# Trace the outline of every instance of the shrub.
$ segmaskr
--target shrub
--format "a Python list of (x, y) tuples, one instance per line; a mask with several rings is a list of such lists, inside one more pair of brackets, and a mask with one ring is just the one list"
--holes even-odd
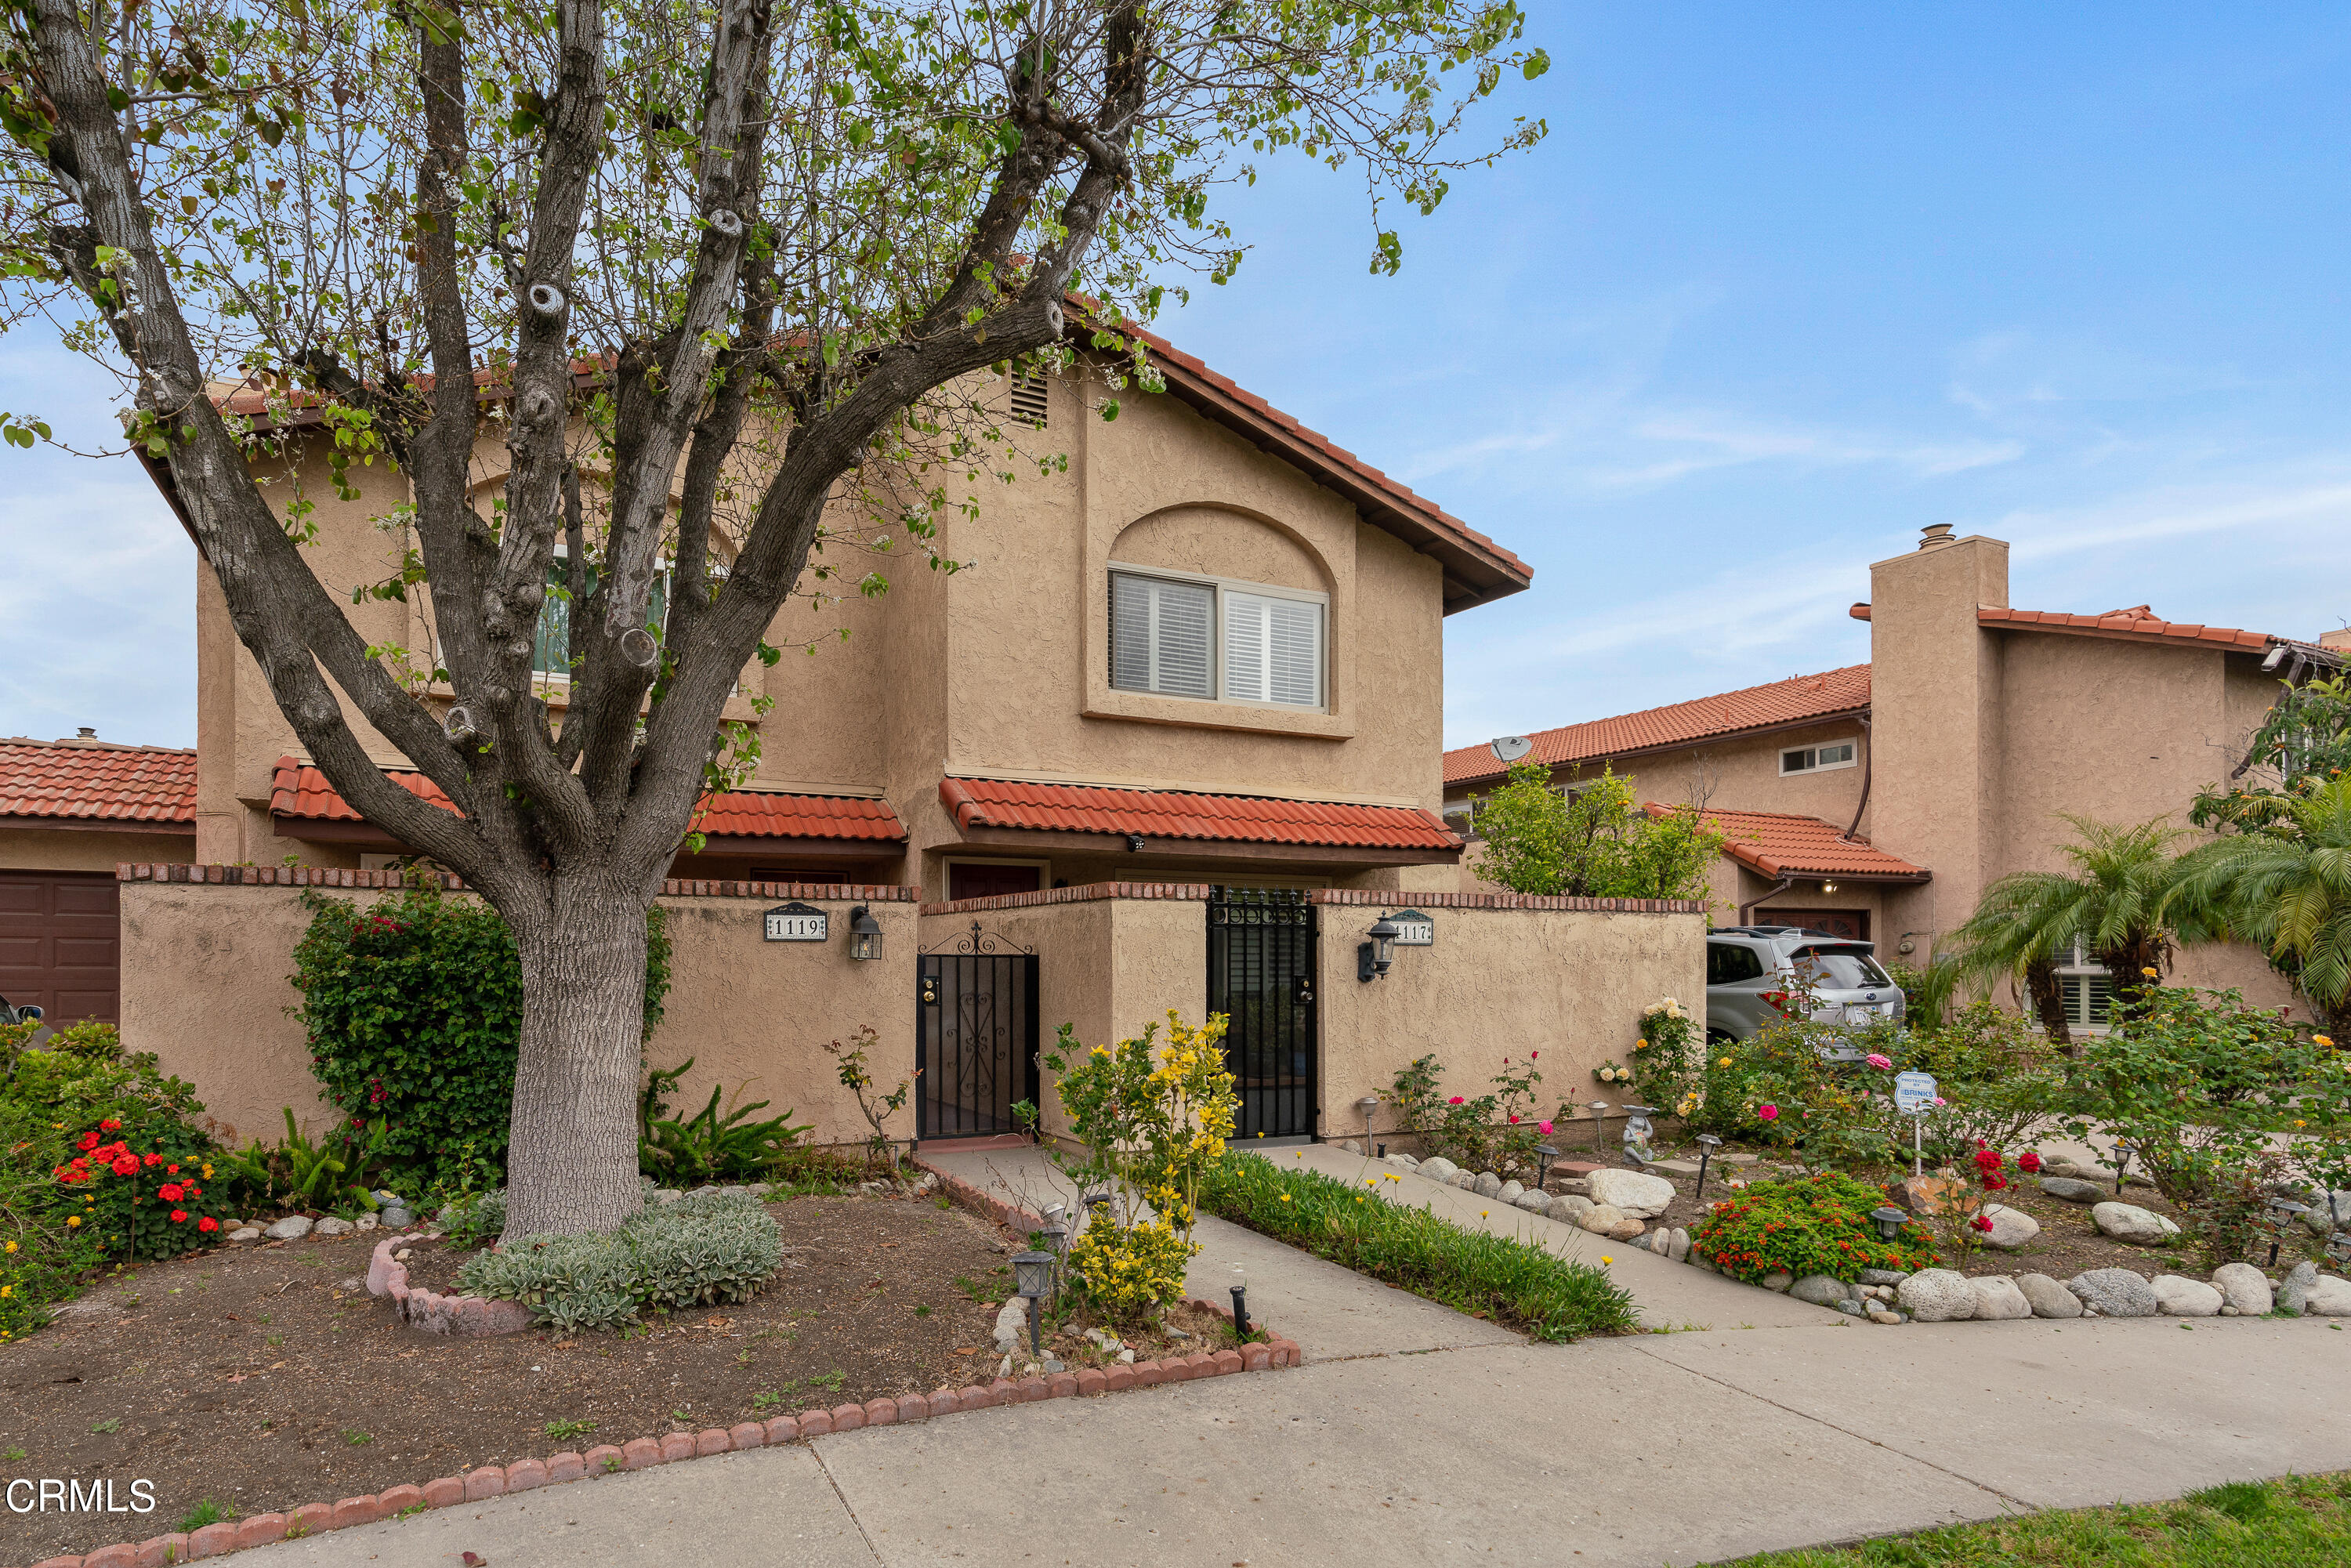
[[(399, 1182), (432, 1191), (454, 1184), (448, 1163), (465, 1149), (503, 1169), (521, 1015), (519, 966), (510, 932), (495, 911), (473, 898), (444, 896), (436, 883), (425, 883), (365, 907), (308, 889), (302, 897), (313, 918), (296, 952), (297, 1017), (308, 1030), (314, 1071), (332, 1103), (360, 1123), (381, 1120), (386, 1126), (385, 1161)], [(643, 1033), (650, 1040), (667, 988), (670, 948), (663, 910), (649, 909)]]
[(1502, 1071), (1490, 1080), (1495, 1091), (1479, 1096), (1445, 1095), (1441, 1086), (1442, 1068), (1434, 1053), (1418, 1058), (1396, 1074), (1387, 1098), (1395, 1107), (1401, 1130), (1417, 1136), (1425, 1157), (1445, 1157), (1470, 1171), (1492, 1170), (1507, 1179), (1531, 1179), (1537, 1172), (1536, 1146), (1553, 1132), (1553, 1117), (1567, 1120), (1571, 1109), (1563, 1104), (1549, 1114), (1537, 1112), (1534, 1088), (1542, 1079), (1534, 1063), (1540, 1053), (1536, 1050), (1522, 1067), (1505, 1056)]
[(1209, 1167), (1201, 1199), (1207, 1211), (1318, 1256), (1437, 1301), (1526, 1333), (1538, 1340), (1564, 1342), (1593, 1334), (1631, 1332), (1638, 1325), (1633, 1301), (1599, 1268), (1565, 1260), (1514, 1239), (1463, 1230), (1427, 1210), (1393, 1205), (1319, 1173), (1280, 1167), (1259, 1155), (1234, 1154)]
[(694, 1067), (694, 1057), (674, 1069), (651, 1071), (640, 1101), (640, 1173), (682, 1186), (756, 1176), (773, 1166), (811, 1126), (790, 1124), (791, 1109), (774, 1118), (751, 1123), (745, 1119), (771, 1103), (765, 1100), (737, 1107), (730, 1098), (726, 1115), (720, 1115), (722, 1087), (715, 1085), (704, 1109), (690, 1118), (668, 1118), (664, 1095)]
[[(638, 1321), (647, 1310), (661, 1312), (747, 1299), (774, 1272), (781, 1259), (780, 1234), (758, 1199), (706, 1193), (652, 1205), (611, 1233), (523, 1238), (478, 1254), (461, 1268), (460, 1280), (465, 1291), (485, 1298), (519, 1301), (532, 1308), (536, 1321), (564, 1333), (588, 1329), (614, 1330)], [(484, 1199), (468, 1207), (478, 1212)]]
[[(2261, 1206), (2272, 1184), (2289, 1168), (2314, 1172), (2307, 1161), (2351, 1136), (2351, 1061), (2318, 1038), (2307, 1037), (2278, 1015), (2244, 1007), (2238, 992), (2152, 986), (2117, 1009), (2109, 1033), (2085, 1042), (2076, 1067), (2076, 1096), (2067, 1130), (2077, 1137), (2098, 1126), (2130, 1143), (2133, 1157), (2165, 1198), (2188, 1217), (2210, 1261), (2240, 1260), (2263, 1238)], [(2294, 1141), (2283, 1155), (2273, 1148), (2282, 1134)]]
[(1536, 894), (1707, 899), (1710, 871), (1725, 840), (1687, 805), (1655, 818), (1636, 805), (1631, 783), (1609, 771), (1569, 792), (1553, 786), (1549, 765), (1530, 758), (1510, 768), (1507, 782), (1472, 806), (1474, 825), (1483, 842), (1480, 874), (1515, 892)]
[[(1071, 1026), (1062, 1025), (1057, 1046), (1043, 1061), (1057, 1075), (1056, 1091), (1083, 1155), (1050, 1156), (1086, 1191), (1109, 1184), (1117, 1189), (1125, 1220), (1090, 1220), (1087, 1234), (1101, 1227), (1109, 1233), (1070, 1257), (1075, 1281), (1108, 1314), (1132, 1321), (1182, 1299), (1183, 1264), (1198, 1250), (1192, 1238), (1202, 1174), (1224, 1155), (1239, 1104), (1221, 1043), (1228, 1019), (1217, 1014), (1195, 1030), (1169, 1009), (1167, 1045), (1156, 1047), (1157, 1025), (1147, 1026), (1143, 1035), (1078, 1053)], [(1153, 1218), (1137, 1221), (1147, 1207)]]
[(1865, 1267), (1912, 1272), (1938, 1262), (1935, 1249), (1923, 1243), (1884, 1242), (1866, 1216), (1885, 1201), (1881, 1192), (1841, 1174), (1824, 1173), (1804, 1178), (1754, 1185), (1716, 1206), (1691, 1233), (1692, 1247), (1724, 1273), (1751, 1283), (1777, 1271), (1793, 1276), (1825, 1275), (1850, 1281)]
[(1699, 1052), (1702, 1043), (1697, 1021), (1677, 998), (1668, 997), (1644, 1009), (1639, 1026), (1639, 1037), (1633, 1046), (1632, 1078), (1640, 1101), (1667, 1113), (1687, 1118), (1697, 1109), (1703, 1059)]
[(274, 1146), (254, 1139), (244, 1150), (223, 1155), (223, 1164), (235, 1171), (253, 1193), (302, 1210), (372, 1210), (379, 1207), (364, 1177), (381, 1161), (387, 1133), (382, 1122), (372, 1123), (364, 1140), (348, 1126), (338, 1126), (316, 1142), (300, 1131), (291, 1107), (282, 1108), (287, 1137)]

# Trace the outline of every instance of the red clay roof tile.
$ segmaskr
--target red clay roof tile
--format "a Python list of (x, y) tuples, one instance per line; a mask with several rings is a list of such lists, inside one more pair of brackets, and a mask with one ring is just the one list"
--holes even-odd
[[(1927, 871), (1861, 841), (1843, 838), (1840, 827), (1817, 818), (1805, 815), (1708, 809), (1700, 814), (1727, 838), (1724, 852), (1739, 862), (1774, 879), (1787, 874), (1840, 876), (1861, 880), (1924, 882), (1930, 877)], [(1653, 817), (1666, 816), (1674, 809), (1653, 801), (1644, 808)]]
[(1107, 834), (1138, 834), (1149, 839), (1241, 841), (1318, 846), (1451, 850), (1463, 841), (1437, 816), (1418, 809), (1178, 791), (948, 778), (942, 780), (939, 793), (960, 828), (989, 827)]
[[(716, 836), (799, 838), (898, 841), (905, 839), (904, 830), (886, 800), (870, 798), (801, 795), (752, 791), (728, 791), (707, 797), (693, 823), (695, 831)], [(358, 821), (364, 819), (335, 790), (317, 767), (281, 756), (274, 772), (271, 809), (274, 815), (311, 820)], [(387, 770), (388, 778), (421, 800), (454, 810), (445, 794), (423, 774), (404, 770)]]
[[(1865, 711), (1870, 704), (1870, 666), (1865, 664), (1533, 734), (1532, 758), (1553, 766), (1614, 757), (1750, 730)], [(1507, 770), (1487, 745), (1451, 749), (1444, 755), (1444, 781), (1447, 786), (1500, 779)]]
[(2094, 616), (1980, 606), (1978, 622), (1986, 628), (2026, 630), (2097, 636), (2153, 643), (2191, 643), (2250, 652), (2263, 652), (2280, 639), (2256, 632), (2192, 623), (2170, 622), (2154, 615), (2148, 606), (2141, 605)]
[(196, 755), (193, 750), (75, 741), (50, 743), (15, 737), (0, 739), (0, 816), (109, 822), (193, 831), (196, 789)]

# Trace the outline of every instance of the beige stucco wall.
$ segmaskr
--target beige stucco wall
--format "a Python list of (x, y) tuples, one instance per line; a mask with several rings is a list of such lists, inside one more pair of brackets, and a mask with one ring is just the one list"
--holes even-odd
[[(1322, 1128), (1327, 1137), (1358, 1135), (1364, 1128), (1354, 1102), (1390, 1090), (1395, 1072), (1426, 1052), (1438, 1055), (1451, 1093), (1483, 1093), (1507, 1057), (1519, 1064), (1538, 1051), (1540, 1109), (1592, 1100), (1599, 1087), (1592, 1073), (1604, 1059), (1624, 1060), (1636, 1036), (1640, 1009), (1668, 995), (1696, 1009), (1704, 998), (1704, 917), (1695, 914), (1612, 914), (1583, 911), (1433, 909), (1437, 938), (1430, 948), (1398, 948), (1391, 973), (1369, 983), (1356, 980), (1356, 947), (1379, 909), (1326, 904), (1318, 910), (1322, 1049)], [(1379, 1132), (1394, 1126), (1384, 1108), (1374, 1120)]]
[(162, 834), (12, 826), (0, 828), (0, 869), (110, 873), (124, 862), (182, 862), (191, 857), (194, 842), (193, 834)]
[[(867, 1131), (852, 1098), (839, 1085), (822, 1044), (870, 1021), (881, 1032), (872, 1068), (886, 1089), (914, 1061), (910, 974), (917, 920), (911, 902), (875, 902), (869, 905), (883, 927), (884, 959), (862, 963), (847, 957), (846, 920), (854, 899), (807, 896), (834, 915), (835, 938), (824, 944), (766, 944), (759, 917), (774, 898), (663, 897), (673, 924), (673, 979), (664, 1019), (646, 1051), (649, 1061), (667, 1068), (692, 1055), (697, 1065), (680, 1086), (679, 1102), (695, 1108), (715, 1085), (775, 1103), (766, 1115), (790, 1107), (818, 1142), (858, 1142)], [(130, 1049), (156, 1051), (164, 1069), (192, 1082), (226, 1138), (282, 1136), (281, 1106), (292, 1105), (301, 1124), (316, 1130), (335, 1117), (311, 1077), (302, 1028), (286, 1012), (299, 1000), (290, 982), (294, 949), (309, 921), (297, 888), (130, 882), (121, 884), (122, 1035)], [(388, 894), (355, 888), (329, 894), (367, 905)]]

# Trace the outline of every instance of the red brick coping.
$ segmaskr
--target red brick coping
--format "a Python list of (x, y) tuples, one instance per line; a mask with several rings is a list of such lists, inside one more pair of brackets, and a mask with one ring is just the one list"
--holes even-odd
[[(306, 1504), (288, 1511), (266, 1513), (44, 1561), (34, 1568), (136, 1568), (195, 1561), (233, 1551), (537, 1489), (697, 1458), (785, 1444), (864, 1427), (910, 1424), (965, 1412), (1063, 1397), (1087, 1397), (1245, 1372), (1260, 1372), (1302, 1364), (1303, 1353), (1295, 1342), (1279, 1336), (1235, 1349), (1070, 1372), (868, 1401), (689, 1433), (674, 1433), (475, 1469), (367, 1496)], [(951, 1196), (987, 1213), (1012, 1216), (1015, 1227), (1038, 1217), (986, 1195), (960, 1179), (935, 1171)], [(1195, 1298), (1189, 1304), (1230, 1318), (1229, 1308)], [(394, 1269), (382, 1247), (378, 1260)], [(371, 1264), (370, 1289), (374, 1290), (376, 1265)]]
[[(407, 885), (411, 873), (386, 870), (143, 862), (117, 864), (117, 881), (219, 885), (284, 886), (396, 891)], [(829, 884), (667, 878), (661, 883), (660, 897), (793, 898), (843, 903), (915, 903), (920, 901), (920, 886), (895, 884)], [(465, 883), (454, 873), (443, 873), (439, 877), (445, 891), (465, 891)]]
[(1116, 881), (1020, 893), (923, 904), (917, 913), (925, 915), (981, 913), (1107, 900), (1206, 902), (1211, 897), (1211, 885), (1207, 883)]
[(475, 1337), (504, 1335), (525, 1331), (531, 1326), (532, 1313), (523, 1303), (478, 1298), (465, 1294), (442, 1294), (408, 1285), (408, 1268), (393, 1257), (394, 1249), (418, 1239), (414, 1235), (402, 1234), (387, 1238), (373, 1249), (366, 1284), (371, 1296), (390, 1296), (403, 1323), (423, 1333)]
[(1309, 904), (1400, 909), (1452, 909), (1664, 914), (1704, 914), (1706, 904), (1691, 900), (1502, 894), (1427, 892), (1416, 893), (1370, 889), (1328, 888), (1310, 890), (1306, 894)]

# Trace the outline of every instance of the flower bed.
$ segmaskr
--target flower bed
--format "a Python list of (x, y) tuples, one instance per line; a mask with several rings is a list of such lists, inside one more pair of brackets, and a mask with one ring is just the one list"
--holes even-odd
[(1283, 1169), (1255, 1155), (1232, 1155), (1211, 1168), (1200, 1192), (1204, 1210), (1390, 1284), (1547, 1341), (1568, 1341), (1593, 1334), (1629, 1332), (1637, 1326), (1632, 1299), (1602, 1270), (1508, 1239), (1465, 1231), (1426, 1210), (1398, 1207), (1318, 1173)]

